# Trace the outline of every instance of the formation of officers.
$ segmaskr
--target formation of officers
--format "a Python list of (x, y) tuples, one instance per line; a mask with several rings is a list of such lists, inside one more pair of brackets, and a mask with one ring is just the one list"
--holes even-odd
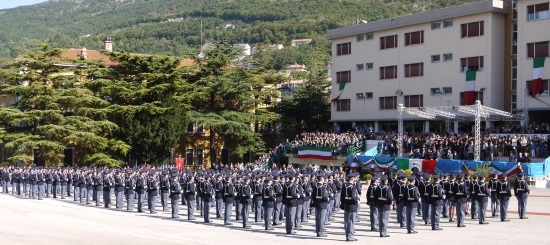
[[(195, 212), (199, 212), (205, 223), (211, 223), (210, 209), (215, 208), (216, 218), (223, 219), (225, 225), (232, 225), (233, 209), (237, 221), (241, 222), (243, 228), (251, 228), (250, 222), (264, 223), (265, 230), (273, 230), (273, 226), (284, 224), (287, 234), (293, 234), (314, 216), (316, 237), (327, 237), (325, 225), (330, 225), (336, 212), (343, 209), (345, 237), (347, 241), (356, 241), (354, 225), (358, 222), (362, 188), (358, 173), (353, 172), (347, 175), (338, 171), (314, 171), (310, 168), (300, 171), (280, 171), (276, 169), (269, 171), (178, 171), (174, 169), (158, 170), (154, 169), (110, 169), (30, 168), (0, 167), (2, 192), (15, 195), (41, 200), (45, 197), (65, 199), (70, 197), (76, 202), (110, 208), (112, 204), (117, 209), (136, 210), (143, 213), (146, 202), (148, 212), (155, 214), (159, 196), (162, 209), (167, 212), (171, 206), (172, 218), (179, 218), (179, 204), (187, 205), (187, 220), (196, 220)], [(470, 210), (472, 220), (477, 218), (480, 224), (488, 224), (485, 216), (489, 201), (492, 217), (500, 216), (501, 222), (508, 222), (507, 209), (513, 191), (518, 201), (519, 218), (525, 219), (527, 197), (530, 192), (523, 173), (519, 173), (512, 187), (505, 176), (493, 173), (487, 182), (482, 174), (435, 175), (419, 172), (408, 177), (401, 173), (394, 175), (374, 174), (366, 191), (366, 203), (369, 209), (371, 231), (379, 232), (381, 237), (388, 237), (389, 215), (393, 205), (397, 215), (397, 223), (410, 234), (415, 234), (415, 215), (421, 216), (424, 223), (436, 231), (442, 230), (439, 225), (441, 217), (448, 218), (450, 223), (456, 221), (457, 227), (465, 227), (464, 219)]]

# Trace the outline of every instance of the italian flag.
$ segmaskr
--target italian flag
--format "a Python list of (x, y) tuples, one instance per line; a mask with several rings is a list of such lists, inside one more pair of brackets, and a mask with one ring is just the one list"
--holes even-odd
[(437, 160), (423, 159), (415, 159), (399, 158), (401, 159), (397, 159), (398, 165), (398, 169), (401, 170), (411, 169), (414, 165), (415, 163), (417, 167), (418, 167), (420, 171), (427, 173), (434, 173), (437, 164)]
[(331, 160), (332, 158), (332, 149), (327, 147), (304, 147), (298, 151), (298, 158), (303, 159), (308, 159), (327, 160)]
[(535, 97), (541, 93), (542, 93), (542, 77), (543, 79), (545, 57), (535, 57), (533, 60), (533, 78), (531, 86), (531, 96)]
[(398, 159), (398, 169), (401, 170), (412, 169), (412, 167), (413, 167), (415, 163), (421, 172), (422, 170), (422, 159), (411, 159), (402, 158)]
[(466, 73), (466, 79), (464, 97), (464, 104), (467, 105), (471, 105), (475, 104), (475, 89), (476, 75), (476, 71), (474, 70), (468, 70)]
[(336, 103), (336, 102), (340, 97), (342, 94), (345, 87), (347, 83), (342, 83), (344, 82), (340, 83), (339, 84), (339, 92), (338, 96), (337, 96), (331, 100), (331, 103)]

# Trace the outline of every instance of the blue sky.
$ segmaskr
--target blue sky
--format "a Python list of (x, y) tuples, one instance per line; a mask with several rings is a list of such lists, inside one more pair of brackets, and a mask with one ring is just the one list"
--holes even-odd
[(0, 9), (14, 8), (15, 7), (27, 5), (31, 5), (39, 3), (49, 1), (47, 0), (0, 0)]

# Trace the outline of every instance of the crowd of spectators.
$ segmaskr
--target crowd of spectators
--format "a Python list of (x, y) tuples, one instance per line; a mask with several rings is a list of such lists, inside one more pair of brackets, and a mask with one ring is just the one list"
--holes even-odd
[(287, 142), (288, 147), (293, 155), (297, 157), (299, 149), (309, 146), (310, 147), (320, 147), (331, 148), (333, 160), (340, 156), (346, 156), (349, 154), (348, 149), (351, 147), (363, 147), (364, 141), (366, 138), (365, 134), (350, 131), (350, 132), (339, 133), (317, 132), (306, 132), (301, 134), (297, 136), (295, 140)]
[(511, 134), (509, 133), (517, 134), (550, 134), (550, 124), (548, 123), (530, 123), (529, 126), (522, 126), (518, 124), (508, 124), (501, 126), (494, 127), (487, 130), (488, 134), (489, 133)]

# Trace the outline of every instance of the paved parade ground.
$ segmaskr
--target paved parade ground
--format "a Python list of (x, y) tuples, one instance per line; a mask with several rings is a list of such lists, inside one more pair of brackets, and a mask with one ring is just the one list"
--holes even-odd
[[(259, 245), (268, 244), (333, 244), (337, 242), (346, 243), (343, 231), (343, 211), (338, 212), (333, 222), (329, 225), (326, 238), (315, 238), (313, 218), (309, 223), (303, 223), (303, 228), (298, 228), (295, 235), (285, 235), (284, 226), (275, 226), (275, 231), (265, 231), (262, 224), (253, 222), (252, 214), (252, 229), (242, 229), (242, 224), (235, 220), (233, 226), (223, 226), (223, 219), (213, 219), (213, 224), (204, 224), (201, 217), (197, 215), (197, 221), (186, 221), (186, 206), (181, 206), (180, 219), (174, 220), (170, 218), (170, 211), (160, 211), (156, 214), (140, 213), (77, 204), (70, 199), (63, 200), (48, 198), (41, 201), (27, 199), (0, 193), (0, 234), (1, 244), (15, 245), (20, 244), (68, 244), (72, 245), (83, 244), (234, 244), (244, 245), (249, 244)], [(504, 223), (498, 218), (488, 218), (489, 225), (478, 225), (476, 220), (466, 219), (466, 228), (456, 228), (456, 222), (448, 223), (448, 219), (442, 219), (442, 231), (433, 231), (416, 217), (418, 234), (411, 235), (406, 233), (406, 229), (399, 228), (393, 212), (390, 218), (389, 238), (380, 238), (378, 232), (371, 232), (368, 226), (367, 208), (363, 206), (360, 212), (361, 222), (356, 224), (356, 236), (359, 240), (356, 244), (365, 244), (373, 242), (377, 244), (432, 244), (436, 243), (453, 244), (480, 244), (492, 242), (496, 244), (550, 244), (550, 189), (533, 189), (527, 207), (529, 220), (519, 220), (517, 213), (517, 202), (515, 198), (511, 199), (509, 209), (509, 217), (512, 222)], [(211, 216), (215, 217), (215, 207)]]

